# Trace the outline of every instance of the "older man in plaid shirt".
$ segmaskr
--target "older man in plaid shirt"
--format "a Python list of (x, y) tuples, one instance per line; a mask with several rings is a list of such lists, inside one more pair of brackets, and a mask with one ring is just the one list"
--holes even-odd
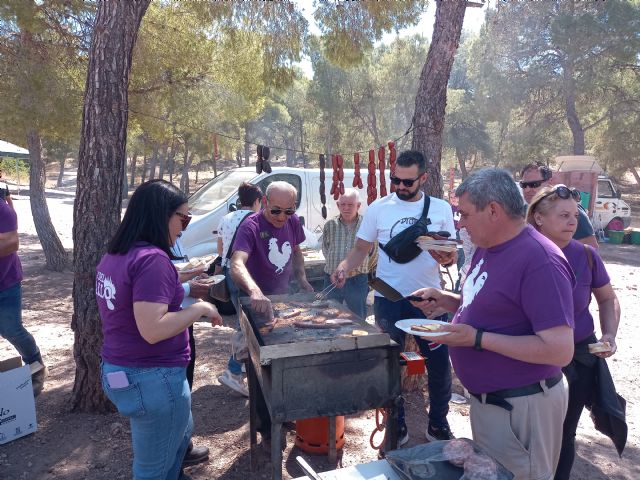
[[(353, 247), (356, 239), (356, 234), (364, 217), (358, 213), (361, 205), (358, 190), (349, 187), (338, 199), (337, 204), (340, 215), (327, 221), (324, 227), (322, 238), (322, 249), (326, 262), (324, 270), (325, 274), (324, 287), (328, 287), (332, 283), (330, 276)], [(348, 273), (345, 288), (335, 289), (329, 293), (328, 298), (346, 302), (349, 309), (362, 318), (366, 318), (366, 299), (368, 292), (367, 274), (377, 258), (377, 247), (374, 247), (370, 255), (370, 260), (354, 270)]]

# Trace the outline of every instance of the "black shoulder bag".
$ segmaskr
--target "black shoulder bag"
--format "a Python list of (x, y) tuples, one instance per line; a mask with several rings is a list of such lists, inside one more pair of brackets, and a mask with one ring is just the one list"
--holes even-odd
[(430, 197), (424, 193), (425, 198), (423, 211), (421, 217), (417, 222), (391, 238), (389, 242), (385, 245), (380, 244), (380, 248), (396, 263), (403, 264), (410, 262), (420, 255), (422, 250), (416, 243), (416, 239), (420, 236), (428, 234), (428, 226), (431, 222), (428, 218), (428, 213), (430, 205)]

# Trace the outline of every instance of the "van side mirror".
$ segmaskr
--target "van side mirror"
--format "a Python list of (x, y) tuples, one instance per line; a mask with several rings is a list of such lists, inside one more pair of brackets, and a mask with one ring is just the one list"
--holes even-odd
[(300, 216), (299, 219), (302, 226), (305, 226), (305, 218), (302, 216)]
[(235, 203), (231, 203), (229, 206), (228, 210), (231, 212), (236, 211), (237, 209), (237, 205)]
[(621, 199), (621, 193), (622, 192), (618, 191), (616, 193), (617, 198), (620, 199)]

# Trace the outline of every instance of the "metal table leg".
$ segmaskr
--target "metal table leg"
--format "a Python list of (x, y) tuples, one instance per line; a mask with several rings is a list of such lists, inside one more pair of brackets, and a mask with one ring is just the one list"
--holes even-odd
[(282, 480), (282, 452), (281, 445), (282, 423), (275, 422), (272, 418), (271, 433), (271, 452), (272, 474), (272, 480)]
[(328, 420), (328, 460), (330, 464), (335, 467), (337, 460), (337, 451), (335, 438), (336, 438), (336, 416), (331, 416)]
[(250, 468), (253, 473), (257, 467), (257, 460), (258, 456), (257, 447), (257, 416), (256, 399), (258, 392), (258, 381), (253, 364), (250, 360), (246, 363), (246, 369), (249, 394), (249, 410), (250, 442)]

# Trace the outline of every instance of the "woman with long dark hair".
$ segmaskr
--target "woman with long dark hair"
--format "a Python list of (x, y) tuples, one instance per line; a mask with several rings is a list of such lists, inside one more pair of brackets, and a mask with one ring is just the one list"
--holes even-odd
[(185, 371), (190, 357), (188, 327), (202, 317), (208, 317), (214, 325), (222, 322), (215, 307), (207, 302), (198, 302), (181, 311), (184, 292), (173, 264), (171, 247), (190, 221), (187, 199), (179, 189), (164, 180), (151, 180), (140, 185), (133, 194), (122, 222), (97, 268), (96, 293), (104, 340), (102, 351), (102, 380), (104, 391), (120, 413), (130, 419), (133, 453), (133, 478), (138, 479), (161, 479), (174, 480), (182, 477), (181, 465), (191, 438), (192, 426), (191, 397)]

